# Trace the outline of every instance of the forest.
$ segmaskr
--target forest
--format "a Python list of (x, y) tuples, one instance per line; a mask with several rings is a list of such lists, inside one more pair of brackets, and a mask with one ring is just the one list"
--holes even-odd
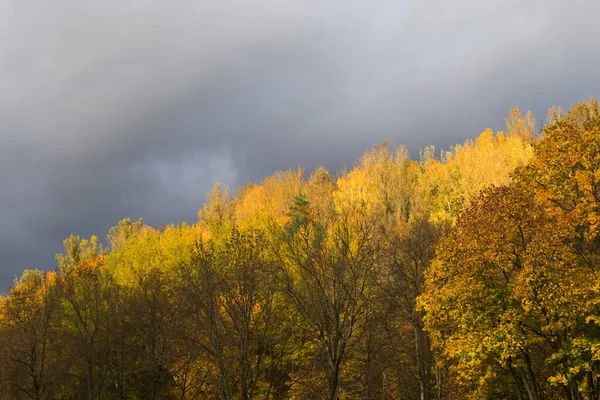
[(333, 174), (321, 167), (305, 177), (302, 169), (277, 172), (258, 183), (249, 183), (234, 192), (217, 182), (198, 212), (197, 223), (154, 227), (125, 218), (110, 229), (105, 239), (71, 236), (64, 241), (64, 250), (46, 270), (25, 270), (0, 302), (0, 399), (331, 399), (459, 400), (463, 399), (600, 400), (600, 104), (593, 98), (565, 110), (553, 106), (543, 124), (537, 124), (532, 114), (510, 109), (504, 132), (483, 131), (478, 137), (440, 152), (429, 146), (413, 161), (404, 147), (381, 144), (367, 151), (353, 167)]

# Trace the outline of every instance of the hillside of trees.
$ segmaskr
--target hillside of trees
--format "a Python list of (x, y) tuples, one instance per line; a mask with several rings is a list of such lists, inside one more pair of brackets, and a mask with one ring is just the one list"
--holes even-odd
[(405, 148), (381, 144), (366, 152), (353, 168), (333, 175), (321, 167), (305, 178), (302, 170), (278, 172), (259, 183), (243, 186), (234, 196), (225, 185), (216, 184), (198, 214), (198, 222), (154, 229), (141, 221), (122, 220), (110, 230), (105, 240), (68, 237), (53, 271), (25, 270), (6, 297), (0, 298), (0, 399), (396, 399), (411, 400), (510, 399), (600, 400), (600, 104), (592, 98), (565, 111), (553, 107), (541, 131), (531, 114), (510, 110), (505, 133), (486, 130), (476, 138), (440, 153), (432, 147), (422, 150), (419, 160), (411, 160)]

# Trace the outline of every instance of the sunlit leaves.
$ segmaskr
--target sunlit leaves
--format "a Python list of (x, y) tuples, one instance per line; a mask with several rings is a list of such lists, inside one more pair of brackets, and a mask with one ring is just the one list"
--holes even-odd
[(514, 175), (514, 180), (507, 186), (486, 191), (460, 215), (453, 231), (440, 246), (436, 261), (427, 273), (427, 290), (419, 301), (427, 314), (425, 321), (436, 348), (457, 372), (463, 383), (479, 393), (490, 385), (498, 386), (502, 380), (512, 380), (515, 392), (526, 392), (531, 400), (566, 392), (569, 398), (597, 398), (600, 374), (596, 348), (600, 333), (598, 322), (598, 263), (600, 253), (598, 223), (599, 214), (597, 190), (600, 162), (600, 122), (595, 115), (595, 102), (589, 105), (580, 104), (544, 128), (545, 137), (535, 146), (535, 157)]
[(534, 117), (512, 108), (506, 122), (506, 133), (489, 130), (436, 156), (433, 146), (422, 152), (420, 162), (411, 161), (406, 149), (383, 143), (368, 150), (353, 167), (334, 176), (320, 167), (305, 180), (302, 170), (278, 172), (233, 193), (225, 185), (215, 184), (198, 214), (198, 222), (154, 228), (125, 218), (110, 230), (103, 245), (97, 238), (67, 237), (55, 272), (25, 271), (0, 303), (0, 392), (8, 398), (58, 399), (63, 398), (112, 399), (212, 398), (227, 399), (275, 398), (526, 399), (562, 398), (596, 400), (600, 397), (600, 132), (598, 103), (592, 99), (565, 112), (555, 109), (541, 139), (536, 138)]
[(481, 133), (476, 140), (468, 140), (462, 145), (456, 145), (449, 151), (442, 151), (439, 161), (434, 158), (433, 148), (424, 153), (422, 161), (424, 171), (422, 181), (422, 187), (426, 192), (426, 197), (429, 201), (432, 219), (436, 221), (454, 221), (458, 214), (473, 201), (477, 198), (479, 192), (487, 186), (492, 185), (507, 185), (510, 181), (510, 175), (515, 168), (526, 163), (533, 155), (533, 150), (531, 133), (532, 129), (529, 113), (523, 120), (517, 110), (513, 110), (507, 123), (509, 131), (507, 136), (500, 132), (495, 134), (489, 129)]

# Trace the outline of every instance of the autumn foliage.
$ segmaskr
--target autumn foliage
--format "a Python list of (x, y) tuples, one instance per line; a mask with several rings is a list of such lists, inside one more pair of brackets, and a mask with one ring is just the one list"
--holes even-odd
[(600, 400), (600, 106), (593, 98), (566, 111), (553, 109), (538, 138), (533, 117), (511, 109), (505, 133), (486, 130), (476, 138), (437, 154), (433, 146), (422, 151), (419, 161), (411, 160), (406, 149), (382, 144), (366, 152), (354, 168), (334, 176), (321, 167), (305, 179), (302, 170), (278, 172), (259, 183), (246, 185), (234, 195), (225, 185), (216, 184), (198, 214), (198, 223), (155, 228), (125, 219), (112, 228), (104, 241), (69, 237), (53, 271), (26, 270), (0, 302), (0, 398), (13, 399), (421, 399), (543, 399)]

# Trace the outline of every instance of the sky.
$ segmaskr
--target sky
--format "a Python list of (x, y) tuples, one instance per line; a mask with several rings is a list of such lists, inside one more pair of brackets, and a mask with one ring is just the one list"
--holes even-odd
[(213, 182), (223, 182), (234, 189), (249, 181), (259, 181), (277, 170), (304, 167), (309, 172), (321, 164), (333, 171), (353, 165), (364, 151), (382, 141), (406, 145), (413, 156), (429, 144), (443, 149), (477, 135), (487, 127), (500, 130), (511, 106), (533, 111), (541, 125), (551, 105), (567, 106), (600, 94), (600, 50), (600, 1), (512, 0), (359, 0), (0, 0), (0, 293), (4, 293), (23, 269), (55, 269), (54, 255), (62, 250), (62, 240), (72, 234), (101, 237), (122, 218), (142, 218), (152, 226), (195, 220)]

